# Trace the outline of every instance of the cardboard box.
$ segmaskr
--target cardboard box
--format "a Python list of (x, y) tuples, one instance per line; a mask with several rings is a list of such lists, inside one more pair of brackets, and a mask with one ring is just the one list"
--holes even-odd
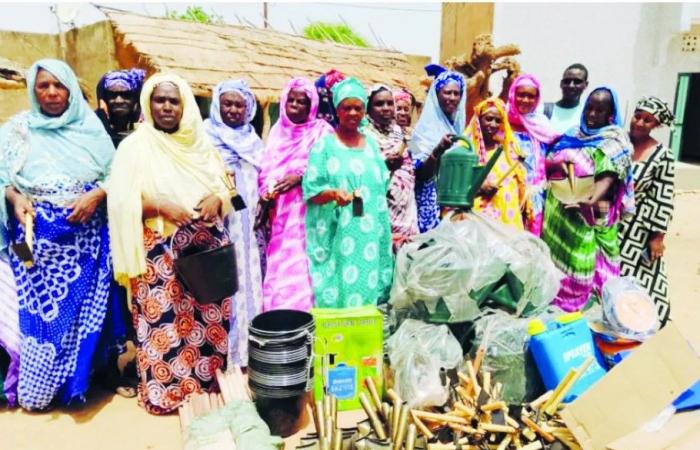
[(563, 410), (562, 417), (584, 450), (623, 450), (700, 449), (700, 414), (694, 412), (677, 414), (658, 430), (653, 432), (643, 431), (643, 427), (656, 417), (680, 395), (700, 378), (700, 319), (700, 312), (695, 317), (669, 322), (666, 327), (642, 345), (613, 369), (601, 380)]
[[(383, 319), (379, 309), (371, 307), (340, 309), (331, 309), (313, 308), (312, 313), (315, 323), (314, 395), (316, 400), (322, 399), (324, 378), (328, 387), (328, 393), (338, 398), (338, 409), (341, 411), (361, 409), (358, 396), (361, 391), (363, 380), (369, 376), (373, 377), (381, 396), (383, 385), (382, 369), (383, 365)], [(323, 370), (323, 358), (327, 354), (330, 362), (327, 372)]]

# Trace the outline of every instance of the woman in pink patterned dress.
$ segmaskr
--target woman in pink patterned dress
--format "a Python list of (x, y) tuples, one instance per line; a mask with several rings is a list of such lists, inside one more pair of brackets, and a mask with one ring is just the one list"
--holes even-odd
[(313, 305), (313, 296), (306, 249), (305, 208), (301, 187), (302, 176), (306, 168), (309, 150), (321, 136), (334, 130), (325, 120), (316, 118), (319, 102), (318, 94), (312, 82), (303, 78), (292, 78), (284, 88), (280, 103), (280, 118), (270, 131), (267, 144), (263, 155), (259, 177), (259, 189), (261, 198), (270, 205), (268, 214), (270, 231), (267, 249), (267, 266), (263, 286), (263, 310), (286, 309), (309, 311)]

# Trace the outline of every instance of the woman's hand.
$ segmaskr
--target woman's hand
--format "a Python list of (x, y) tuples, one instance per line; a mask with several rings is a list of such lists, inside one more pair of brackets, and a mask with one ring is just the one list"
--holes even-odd
[(75, 224), (85, 224), (90, 220), (98, 206), (102, 203), (107, 193), (101, 188), (96, 188), (82, 195), (68, 206), (68, 208), (73, 210), (69, 216), (65, 219), (70, 223)]
[(206, 222), (213, 222), (220, 215), (222, 203), (220, 197), (214, 194), (210, 194), (202, 200), (200, 202), (195, 209), (195, 211), (199, 212), (200, 218)]
[(650, 259), (652, 263), (661, 258), (665, 252), (664, 235), (662, 234), (656, 234), (649, 242), (649, 253)]
[(482, 197), (490, 198), (491, 197), (498, 191), (498, 187), (493, 184), (489, 181), (485, 180), (481, 186), (479, 192)]
[(288, 174), (274, 186), (274, 194), (278, 194), (283, 193), (287, 191), (300, 184), (302, 179), (301, 175), (293, 174)]
[(433, 156), (436, 158), (440, 156), (453, 145), (455, 136), (454, 134), (445, 134), (442, 138), (438, 144), (433, 151)]
[(12, 204), (15, 216), (19, 223), (24, 227), (25, 225), (25, 218), (26, 214), (30, 214), (34, 217), (36, 213), (31, 202), (27, 197), (20, 193), (12, 186), (8, 186), (5, 191), (7, 200)]
[(387, 166), (390, 171), (393, 171), (399, 169), (403, 163), (404, 158), (403, 153), (392, 153), (387, 156), (385, 160)]
[(193, 216), (192, 212), (169, 200), (162, 200), (157, 202), (157, 213), (168, 221), (174, 224), (179, 228), (191, 224), (193, 220)]
[(345, 206), (352, 202), (354, 196), (350, 193), (341, 189), (337, 189), (339, 190), (335, 190), (335, 202), (336, 202), (338, 206)]
[(338, 206), (344, 206), (350, 203), (354, 197), (349, 193), (341, 189), (331, 189), (322, 192), (315, 196), (316, 197), (311, 198), (311, 202), (318, 205), (323, 205), (330, 202), (336, 202)]

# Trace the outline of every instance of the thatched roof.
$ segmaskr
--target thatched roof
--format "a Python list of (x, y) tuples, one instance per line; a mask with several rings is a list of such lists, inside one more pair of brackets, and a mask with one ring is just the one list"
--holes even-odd
[(357, 77), (368, 86), (375, 83), (383, 83), (396, 87), (405, 87), (421, 98), (424, 90), (419, 84), (420, 75), (403, 53), (379, 49), (368, 49), (310, 40), (303, 37), (269, 30), (242, 26), (201, 24), (177, 20), (144, 16), (107, 9), (102, 9), (113, 26), (118, 59), (123, 66), (136, 64), (153, 71), (172, 71), (184, 77), (190, 84), (197, 95), (209, 96), (212, 87), (225, 78), (245, 78), (261, 101), (277, 99), (285, 83), (293, 76), (304, 76), (314, 79), (332, 67), (348, 75)]
[(26, 82), (25, 75), (26, 69), (19, 64), (2, 57), (0, 57), (0, 89), (22, 89), (26, 87)]

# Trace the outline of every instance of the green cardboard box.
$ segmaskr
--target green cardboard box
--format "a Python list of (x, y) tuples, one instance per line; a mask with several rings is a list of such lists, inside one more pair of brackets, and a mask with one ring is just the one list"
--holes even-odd
[[(362, 391), (363, 379), (372, 375), (381, 396), (383, 386), (382, 377), (383, 357), (383, 337), (382, 314), (375, 306), (355, 308), (337, 309), (316, 308), (312, 309), (315, 325), (314, 396), (316, 400), (322, 399), (324, 378), (326, 380), (329, 395), (335, 395), (338, 399), (338, 411), (361, 409), (358, 395)], [(324, 367), (324, 358), (328, 363), (328, 367)]]

